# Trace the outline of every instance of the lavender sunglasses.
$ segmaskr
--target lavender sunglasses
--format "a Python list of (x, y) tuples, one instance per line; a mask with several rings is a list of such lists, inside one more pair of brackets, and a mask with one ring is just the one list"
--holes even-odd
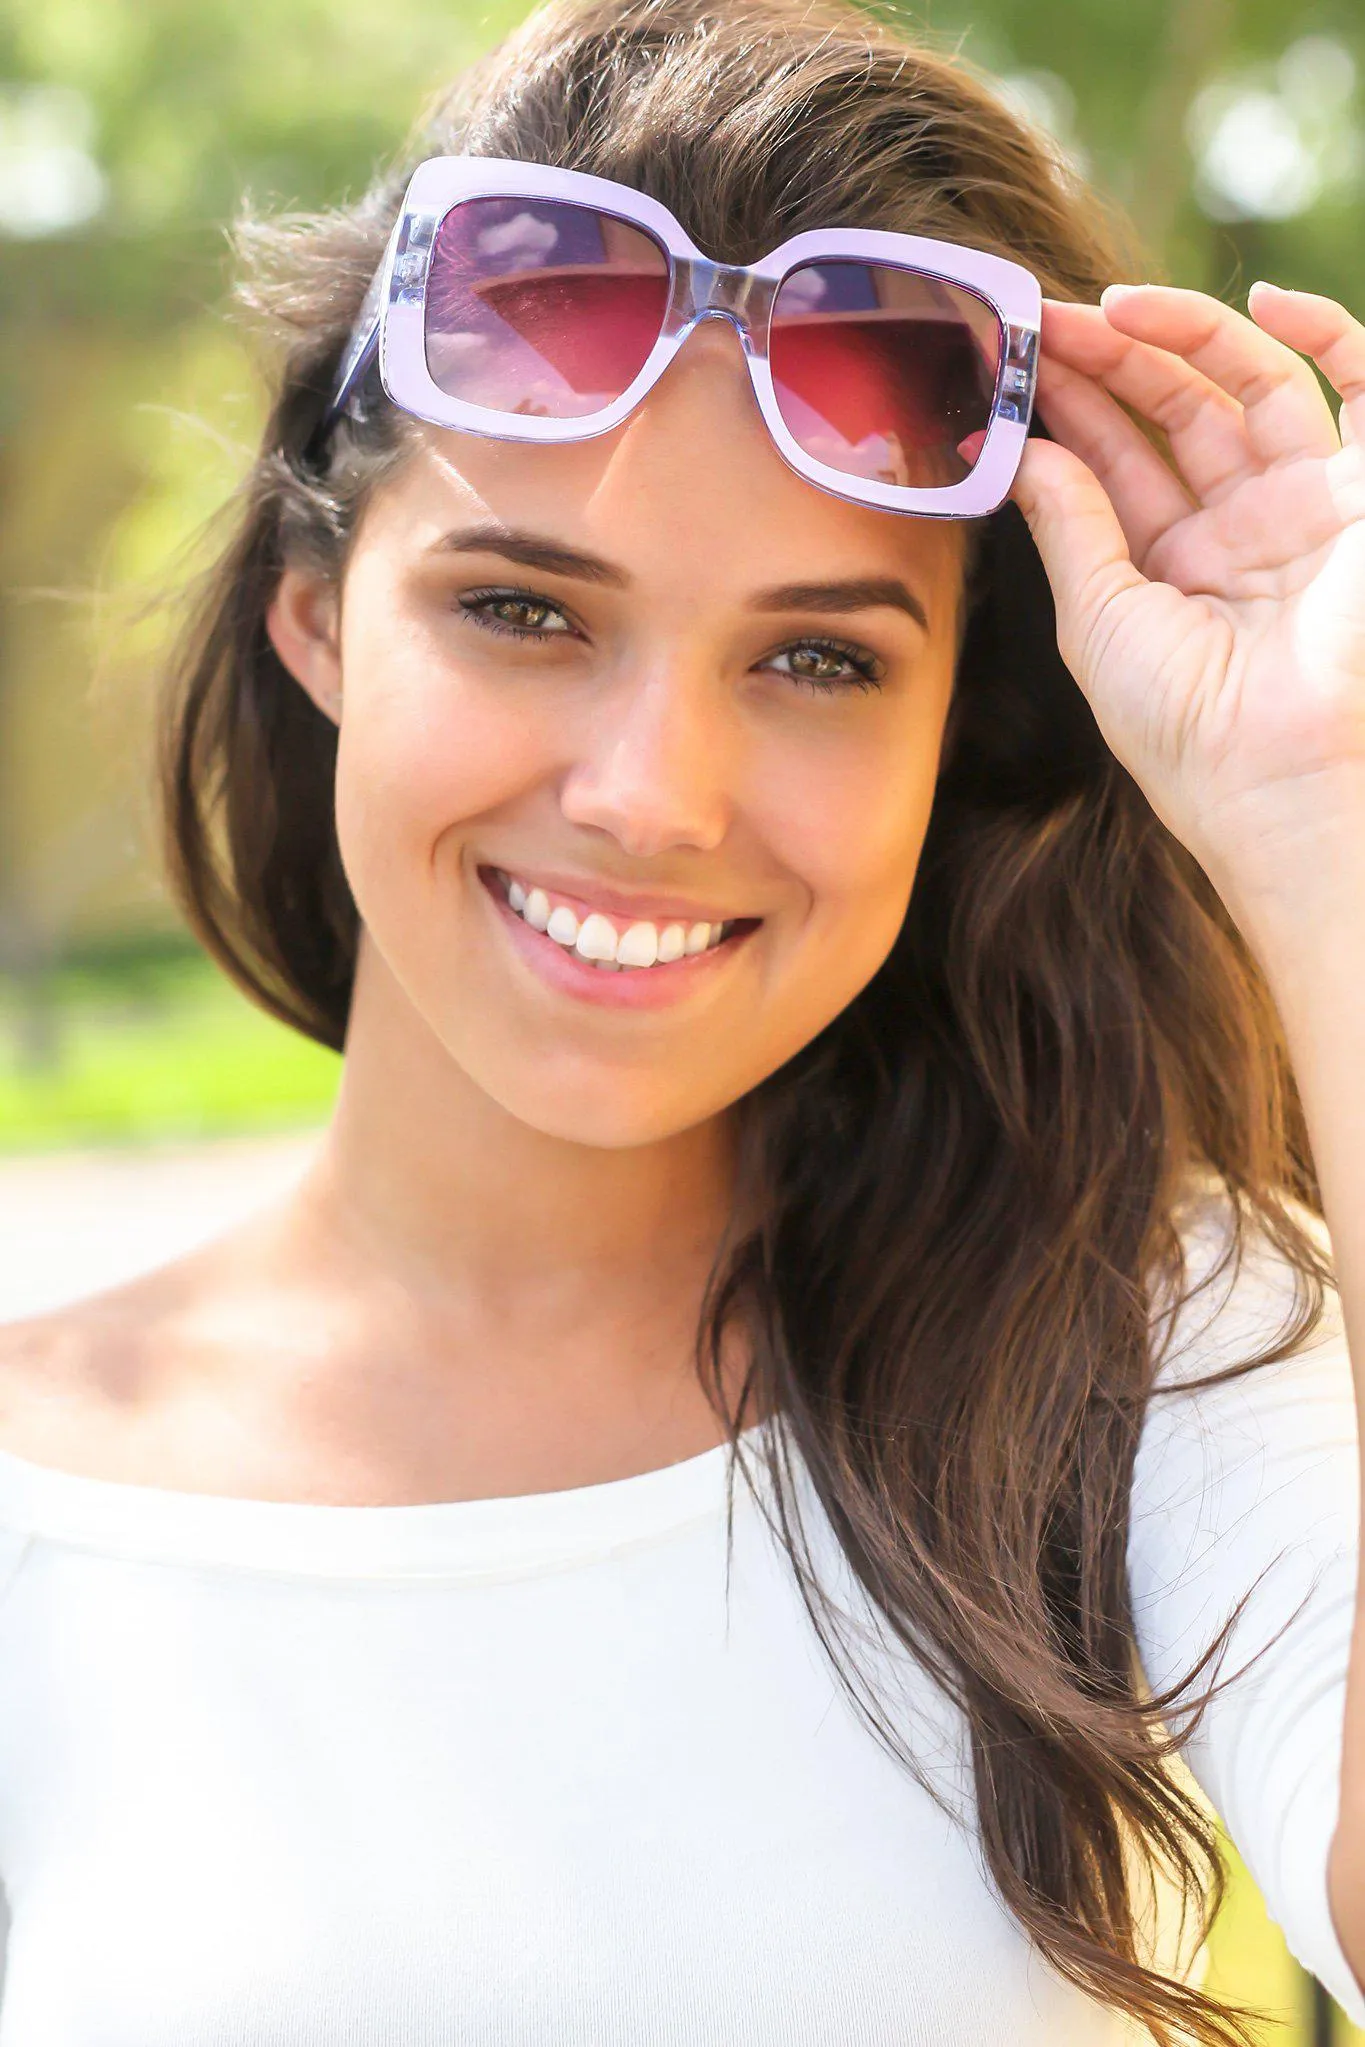
[(654, 385), (700, 320), (728, 318), (739, 334), (757, 402), (773, 440), (787, 463), (811, 483), (846, 500), (924, 517), (969, 518), (992, 513), (1009, 493), (1025, 445), (1035, 389), (1042, 292), (1032, 273), (1010, 260), (935, 240), (887, 231), (829, 228), (797, 233), (753, 266), (721, 265), (706, 258), (661, 203), (615, 181), (538, 164), (481, 157), (439, 156), (419, 164), (349, 340), (321, 434), (343, 411), (358, 412), (361, 382), (377, 357), (381, 385), (392, 403), (427, 422), (497, 439), (548, 444), (580, 441), (618, 426)]

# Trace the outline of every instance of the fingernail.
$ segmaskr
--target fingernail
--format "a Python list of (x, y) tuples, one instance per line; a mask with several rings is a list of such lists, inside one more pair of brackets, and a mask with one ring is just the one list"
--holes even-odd
[(1248, 300), (1254, 292), (1261, 290), (1269, 290), (1284, 295), (1293, 295), (1291, 288), (1285, 287), (1265, 279), (1257, 279), (1250, 287), (1248, 293)]
[(1101, 292), (1100, 299), (1101, 306), (1141, 289), (1140, 285), (1125, 283), (1111, 283)]

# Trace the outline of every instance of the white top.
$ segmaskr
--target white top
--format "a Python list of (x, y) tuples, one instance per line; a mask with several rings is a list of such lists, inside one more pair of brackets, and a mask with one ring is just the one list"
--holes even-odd
[[(975, 1841), (865, 1732), (817, 1647), (791, 1573), (738, 1475), (727, 1624), (724, 1448), (634, 1478), (533, 1497), (376, 1508), (274, 1503), (181, 1494), (71, 1476), (0, 1454), (0, 1877), (10, 1912), (0, 2047), (728, 2047), (1113, 2047), (1140, 2037), (1044, 1967), (986, 1885)], [(1139, 1457), (1130, 1562), (1143, 1657), (1152, 1684), (1165, 1684), (1258, 1579), (1229, 1667), (1292, 1615), (1277, 1645), (1213, 1709), (1189, 1756), (1295, 1949), (1360, 2023), (1365, 2011), (1327, 1914), (1326, 1861), (1335, 1815), (1357, 1532), (1356, 1427), (1345, 1347), (1336, 1321), (1311, 1352), (1212, 1393), (1158, 1396)], [(1258, 1345), (1282, 1317), (1285, 1279), (1262, 1256), (1215, 1318), (1208, 1298), (1187, 1316), (1182, 1376)], [(935, 1780), (970, 1818), (959, 1720), (912, 1664), (900, 1663), (902, 1722)], [(834, 1548), (820, 1566), (844, 1597)]]

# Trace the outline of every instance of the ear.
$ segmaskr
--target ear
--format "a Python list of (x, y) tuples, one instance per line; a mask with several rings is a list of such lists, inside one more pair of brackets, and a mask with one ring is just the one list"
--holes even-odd
[(316, 573), (286, 565), (266, 614), (266, 631), (281, 662), (323, 714), (338, 723), (341, 718), (342, 698), (338, 595), (335, 585)]

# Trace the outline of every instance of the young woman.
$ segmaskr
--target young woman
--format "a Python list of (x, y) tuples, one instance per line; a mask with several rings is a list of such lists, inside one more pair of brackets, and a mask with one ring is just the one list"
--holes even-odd
[(869, 2047), (1242, 2039), (1242, 2020), (1201, 1991), (1195, 1949), (1218, 1885), (1210, 1796), (1301, 1958), (1365, 2019), (1365, 1630), (1355, 1616), (1359, 1434), (1345, 1332), (1365, 1359), (1365, 461), (1365, 329), (1335, 303), (1258, 284), (1244, 314), (1193, 291), (1130, 285), (1095, 201), (967, 70), (853, 16), (758, 0), (594, 0), (544, 12), (436, 108), (402, 161), (354, 206), (253, 229), (254, 299), (282, 335), (266, 437), (189, 625), (167, 706), (166, 785), (173, 868), (196, 928), (233, 975), (272, 1011), (347, 1055), (336, 1113), (306, 1179), (281, 1207), (153, 1278), (5, 1334), (0, 1382), (0, 1868), (10, 1914), (2, 2047), (702, 2042)]

